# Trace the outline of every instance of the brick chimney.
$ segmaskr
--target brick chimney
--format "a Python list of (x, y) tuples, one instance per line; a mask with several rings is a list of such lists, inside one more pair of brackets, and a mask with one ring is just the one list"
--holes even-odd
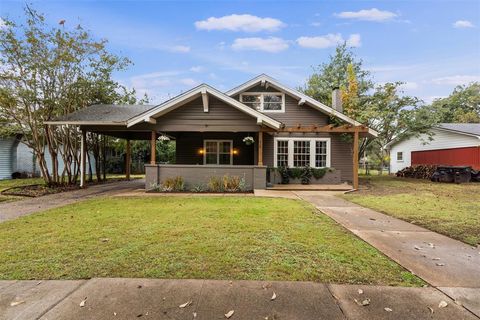
[(340, 112), (343, 112), (342, 102), (341, 91), (338, 87), (334, 87), (332, 93), (332, 108)]

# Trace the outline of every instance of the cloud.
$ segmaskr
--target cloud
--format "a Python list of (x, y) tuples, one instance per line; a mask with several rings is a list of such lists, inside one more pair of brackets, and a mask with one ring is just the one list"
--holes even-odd
[(472, 82), (480, 81), (480, 76), (476, 75), (452, 75), (454, 76), (449, 76), (436, 78), (432, 79), (432, 83), (439, 85), (452, 85), (456, 86), (459, 85), (468, 84)]
[(179, 83), (184, 84), (182, 85), (193, 87), (198, 85), (200, 83), (196, 80), (191, 78), (183, 78), (179, 80)]
[(313, 22), (309, 25), (316, 27), (319, 27), (323, 24), (320, 22)]
[(322, 49), (336, 46), (346, 41), (348, 46), (355, 47), (359, 47), (361, 44), (361, 38), (359, 34), (351, 34), (347, 40), (344, 40), (341, 34), (337, 33), (338, 34), (329, 34), (321, 36), (309, 37), (306, 36), (300, 37), (296, 40), (298, 44), (302, 47), (309, 48)]
[(186, 53), (190, 52), (191, 48), (189, 46), (181, 45), (177, 45), (169, 47), (168, 46), (167, 50), (173, 52), (182, 53)]
[(384, 11), (373, 8), (371, 9), (366, 9), (358, 11), (348, 11), (337, 13), (334, 15), (340, 18), (347, 19), (354, 19), (358, 20), (369, 21), (382, 22), (391, 20), (397, 17), (397, 14), (389, 11)]
[(201, 66), (194, 66), (189, 69), (192, 73), (193, 72), (197, 73), (205, 71), (205, 67)]
[(267, 17), (263, 18), (247, 14), (234, 14), (217, 18), (215, 17), (211, 17), (205, 20), (195, 22), (195, 27), (200, 30), (218, 30), (241, 31), (248, 32), (271, 31), (271, 32), (276, 31), (285, 26), (283, 22), (277, 19)]
[(287, 41), (283, 39), (275, 37), (266, 38), (253, 37), (249, 38), (239, 38), (235, 39), (232, 45), (232, 49), (237, 50), (249, 50), (264, 51), (274, 53), (282, 51), (288, 49), (289, 46)]
[(473, 28), (476, 26), (473, 23), (467, 20), (458, 20), (452, 24), (454, 28)]

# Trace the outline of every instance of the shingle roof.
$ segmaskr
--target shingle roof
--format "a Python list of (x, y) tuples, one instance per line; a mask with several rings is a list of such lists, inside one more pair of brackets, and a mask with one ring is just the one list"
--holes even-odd
[(88, 107), (55, 119), (54, 121), (69, 122), (96, 122), (94, 121), (109, 123), (126, 123), (126, 121), (155, 107), (154, 105), (116, 105), (97, 104)]
[(463, 133), (475, 135), (480, 136), (480, 123), (441, 123), (437, 125), (437, 127), (449, 130), (456, 131)]

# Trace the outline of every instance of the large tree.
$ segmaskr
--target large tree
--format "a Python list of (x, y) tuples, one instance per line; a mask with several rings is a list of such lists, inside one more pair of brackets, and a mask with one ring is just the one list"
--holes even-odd
[(348, 70), (350, 69), (350, 73), (354, 75), (357, 83), (357, 92), (359, 96), (365, 95), (374, 86), (370, 77), (370, 73), (363, 68), (363, 61), (355, 57), (351, 49), (345, 43), (336, 47), (335, 54), (330, 56), (329, 61), (314, 68), (314, 73), (310, 75), (301, 91), (315, 99), (327, 105), (331, 105), (332, 88), (345, 88), (349, 86), (349, 74)]
[[(43, 177), (47, 183), (74, 182), (78, 174), (78, 133), (75, 127), (48, 127), (44, 122), (96, 103), (112, 103), (133, 95), (111, 78), (114, 72), (123, 69), (130, 63), (128, 59), (118, 56), (107, 51), (105, 40), (96, 40), (80, 26), (68, 28), (63, 20), (57, 27), (50, 27), (45, 21), (44, 16), (27, 5), (25, 9), (25, 23), (18, 24), (4, 17), (5, 25), (0, 31), (0, 107), (1, 116), (16, 127), (23, 135), (23, 142), (33, 150)], [(65, 166), (64, 172), (59, 173), (58, 168), (59, 155), (64, 160)], [(50, 154), (52, 161), (52, 170), (47, 166), (46, 151)]]
[(464, 123), (480, 123), (480, 82), (474, 82), (468, 85), (457, 86), (448, 97), (434, 100), (432, 104), (432, 111), (435, 112), (438, 122), (451, 123), (457, 122)]

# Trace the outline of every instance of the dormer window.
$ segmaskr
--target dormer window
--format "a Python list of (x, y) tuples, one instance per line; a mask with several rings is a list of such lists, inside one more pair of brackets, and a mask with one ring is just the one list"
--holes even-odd
[(246, 105), (251, 107), (259, 111), (264, 112), (285, 112), (285, 96), (283, 93), (261, 92), (262, 93), (252, 92), (247, 93), (242, 93), (240, 96), (240, 101)]

